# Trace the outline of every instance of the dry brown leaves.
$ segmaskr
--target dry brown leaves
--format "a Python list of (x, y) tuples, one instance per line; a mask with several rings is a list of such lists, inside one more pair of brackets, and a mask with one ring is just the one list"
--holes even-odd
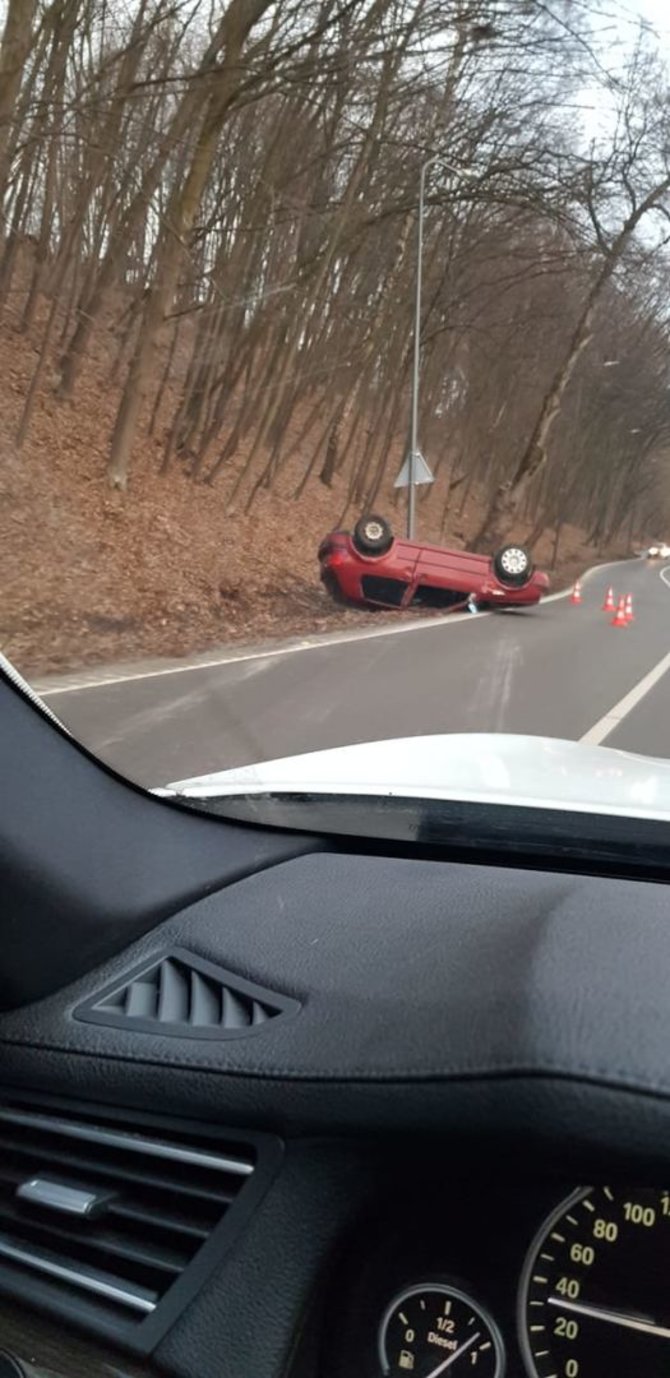
[[(0, 537), (3, 559), (3, 593), (0, 617), (0, 647), (23, 671), (44, 673), (87, 664), (160, 655), (176, 656), (236, 641), (249, 642), (395, 620), (397, 613), (369, 613), (335, 607), (319, 584), (316, 554), (319, 539), (336, 523), (345, 501), (343, 485), (328, 490), (315, 477), (298, 503), (292, 495), (310, 452), (288, 463), (274, 492), (260, 492), (250, 513), (226, 514), (231, 472), (210, 487), (190, 481), (176, 460), (167, 477), (160, 477), (161, 438), (146, 439), (138, 449), (127, 494), (112, 493), (105, 484), (106, 449), (117, 395), (105, 380), (105, 357), (93, 359), (72, 403), (57, 402), (48, 375), (38, 401), (28, 441), (18, 454), (13, 439), (36, 359), (32, 343), (13, 329), (0, 335), (0, 374), (4, 383), (0, 412)], [(577, 530), (565, 530), (560, 575), (569, 580), (596, 557)], [(422, 538), (439, 540), (439, 520), (443, 499), (436, 490), (433, 502), (418, 505)], [(460, 538), (476, 528), (480, 515), (476, 500), (456, 522)], [(391, 481), (377, 506), (401, 525), (401, 510), (393, 507)], [(547, 559), (552, 545), (546, 538), (537, 549), (538, 558)], [(462, 544), (453, 531), (441, 540)]]

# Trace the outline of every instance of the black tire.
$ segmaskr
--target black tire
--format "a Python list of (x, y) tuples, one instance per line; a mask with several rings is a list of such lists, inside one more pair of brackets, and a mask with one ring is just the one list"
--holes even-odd
[(352, 540), (355, 547), (360, 554), (367, 556), (381, 556), (389, 550), (393, 542), (393, 532), (388, 522), (382, 517), (372, 514), (359, 519), (354, 528)]
[(493, 557), (492, 564), (495, 575), (499, 582), (503, 585), (511, 588), (520, 587), (526, 584), (532, 576), (534, 568), (532, 558), (529, 551), (524, 547), (516, 543), (507, 545), (498, 550)]

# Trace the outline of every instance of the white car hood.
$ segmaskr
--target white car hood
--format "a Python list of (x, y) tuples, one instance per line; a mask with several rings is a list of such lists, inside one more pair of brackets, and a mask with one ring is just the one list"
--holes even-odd
[(195, 777), (154, 792), (158, 794), (202, 800), (238, 795), (284, 794), (317, 795), (321, 794), (434, 799), (526, 806), (666, 820), (670, 819), (670, 762), (568, 740), (507, 734), (443, 734), (382, 740), (304, 754)]

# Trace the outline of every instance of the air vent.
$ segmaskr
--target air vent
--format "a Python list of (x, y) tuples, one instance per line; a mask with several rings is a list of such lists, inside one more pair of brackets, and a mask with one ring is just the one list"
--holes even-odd
[(224, 1038), (239, 1037), (257, 1031), (269, 1021), (299, 1011), (298, 1002), (259, 987), (182, 949), (176, 950), (135, 970), (75, 1010), (75, 1017), (81, 1020), (138, 1031), (193, 1038)]
[(28, 1300), (32, 1294), (79, 1319), (82, 1311), (112, 1320), (116, 1330), (125, 1320), (131, 1328), (152, 1315), (219, 1226), (226, 1233), (227, 1215), (255, 1172), (255, 1147), (169, 1131), (141, 1128), (109, 1119), (92, 1122), (65, 1112), (56, 1115), (15, 1105), (0, 1105), (0, 1283)]

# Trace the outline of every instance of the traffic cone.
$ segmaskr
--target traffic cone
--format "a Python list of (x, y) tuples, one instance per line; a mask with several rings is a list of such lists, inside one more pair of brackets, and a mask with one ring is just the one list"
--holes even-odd
[(635, 619), (633, 609), (633, 598), (630, 592), (626, 597), (626, 602), (625, 606), (626, 618), (627, 623), (632, 623)]
[(602, 608), (602, 611), (609, 612), (614, 612), (616, 607), (613, 587), (609, 585)]
[(570, 602), (573, 605), (580, 605), (582, 601), (581, 581), (577, 580), (571, 593)]
[(611, 626), (615, 627), (624, 628), (628, 626), (626, 611), (626, 599), (623, 594), (619, 599), (615, 615), (611, 622)]

